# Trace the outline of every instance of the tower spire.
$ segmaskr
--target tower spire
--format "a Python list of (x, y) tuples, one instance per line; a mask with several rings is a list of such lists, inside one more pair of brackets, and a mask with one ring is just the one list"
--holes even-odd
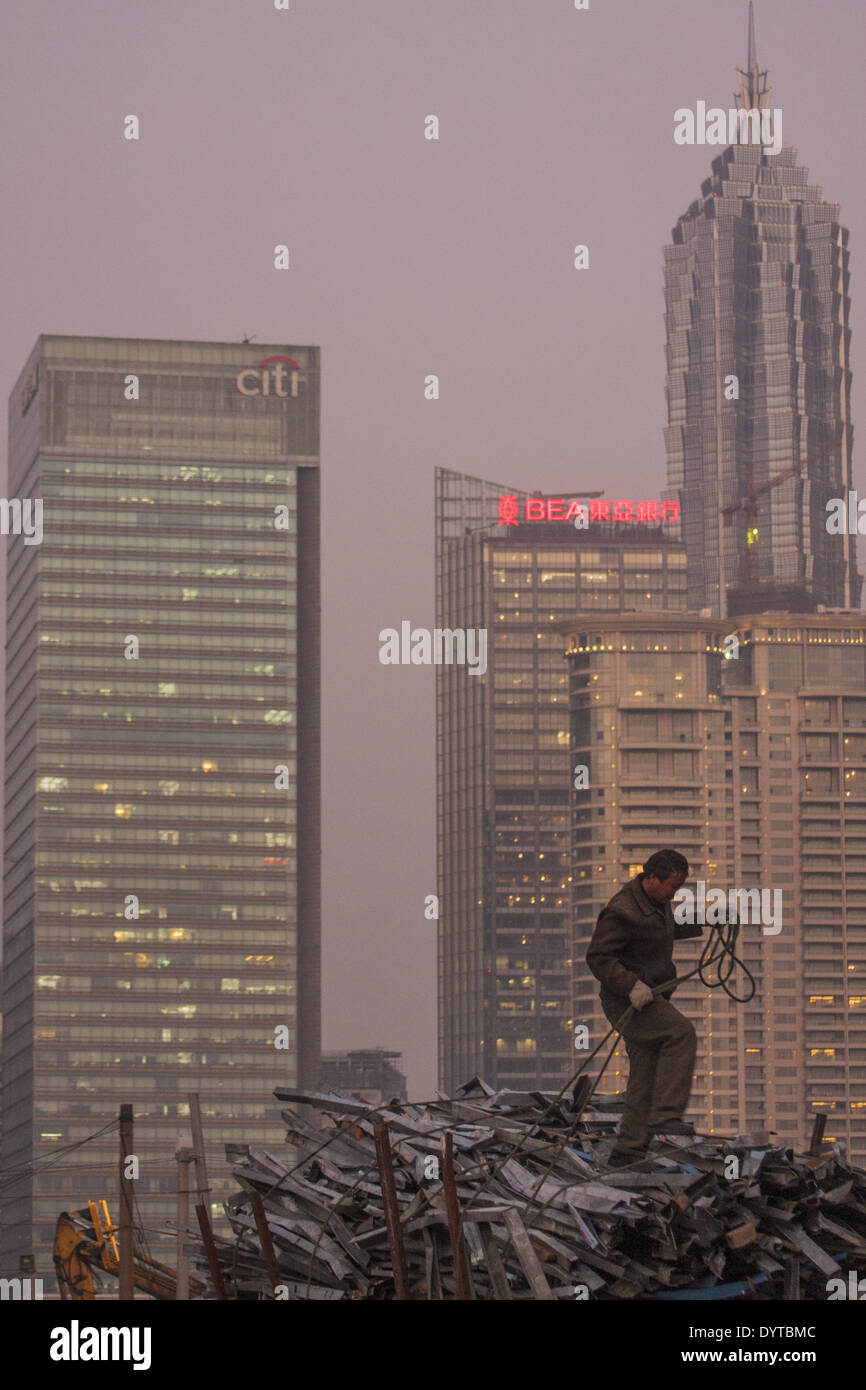
[(747, 70), (738, 69), (739, 77), (739, 92), (734, 95), (741, 107), (752, 110), (769, 109), (772, 91), (767, 86), (767, 70), (760, 70), (757, 55), (754, 10), (753, 0), (749, 2)]

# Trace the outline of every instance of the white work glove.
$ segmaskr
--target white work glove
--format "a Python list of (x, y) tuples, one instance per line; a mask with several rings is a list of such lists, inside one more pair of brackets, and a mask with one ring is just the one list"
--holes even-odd
[(628, 996), (631, 1004), (638, 1012), (647, 1005), (653, 1002), (654, 996), (652, 989), (642, 981), (638, 980), (632, 988)]

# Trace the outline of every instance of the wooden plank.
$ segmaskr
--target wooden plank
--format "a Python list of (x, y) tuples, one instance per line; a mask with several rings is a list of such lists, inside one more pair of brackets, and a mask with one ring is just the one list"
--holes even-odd
[(620, 1299), (630, 1299), (637, 1298), (644, 1294), (646, 1290), (640, 1284), (634, 1283), (624, 1279), (621, 1279), (608, 1286), (608, 1293), (613, 1296)]
[(501, 1204), (478, 1207), (468, 1205), (463, 1208), (464, 1219), (479, 1223), (504, 1222), (505, 1211), (514, 1206), (518, 1205), (514, 1200), (502, 1202)]
[(425, 1271), (428, 1301), (441, 1301), (443, 1297), (438, 1252), (438, 1236), (435, 1229), (429, 1230), (425, 1228), (423, 1232), (425, 1251)]
[(828, 1204), (832, 1205), (845, 1203), (850, 1195), (853, 1187), (853, 1180), (849, 1179), (836, 1187), (822, 1192), (824, 1204)]
[(273, 1095), (280, 1101), (292, 1101), (335, 1113), (356, 1116), (366, 1115), (375, 1110), (373, 1106), (330, 1093), (304, 1092), (278, 1087), (273, 1090)]
[(478, 1227), (484, 1251), (486, 1265), (496, 1300), (505, 1301), (513, 1301), (513, 1297), (504, 1266), (490, 1226), (487, 1222), (481, 1222)]
[(596, 1212), (611, 1212), (620, 1205), (627, 1206), (640, 1201), (639, 1197), (626, 1188), (621, 1190), (608, 1185), (606, 1179), (584, 1184), (546, 1180), (539, 1186), (537, 1177), (513, 1159), (509, 1159), (500, 1167), (500, 1174), (505, 1183), (515, 1192), (526, 1200), (535, 1200), (540, 1205), (547, 1203), (566, 1208), (569, 1203), (581, 1209)]
[(596, 1250), (581, 1249), (580, 1254), (581, 1262), (598, 1269), (604, 1273), (616, 1278), (626, 1277), (626, 1266), (612, 1259)]
[[(695, 1182), (694, 1173), (625, 1171), (605, 1173), (603, 1181), (606, 1187), (617, 1188), (622, 1187), (634, 1189), (643, 1188), (658, 1189), (665, 1200), (669, 1199), (672, 1191), (683, 1189), (689, 1190)], [(713, 1175), (709, 1175), (711, 1186), (715, 1181)]]
[(825, 1231), (834, 1236), (852, 1249), (858, 1255), (866, 1254), (866, 1238), (858, 1232), (840, 1222), (832, 1220), (823, 1213), (819, 1213), (817, 1220), (817, 1230)]
[(828, 1255), (798, 1226), (785, 1226), (784, 1238), (797, 1246), (810, 1261), (824, 1274), (830, 1276), (840, 1276), (842, 1271), (838, 1263)]
[(516, 1209), (512, 1208), (505, 1213), (505, 1222), (520, 1263), (536, 1299), (542, 1301), (552, 1300), (553, 1296), (539, 1261), (531, 1244), (520, 1216)]
[(751, 1223), (745, 1223), (730, 1230), (725, 1237), (725, 1242), (731, 1250), (739, 1250), (750, 1244), (755, 1240), (757, 1233), (755, 1225)]
[(783, 1299), (787, 1301), (800, 1301), (800, 1261), (796, 1256), (792, 1256), (786, 1261)]
[(594, 1270), (580, 1263), (573, 1270), (573, 1283), (585, 1285), (591, 1294), (607, 1288), (607, 1282)]
[(807, 1156), (802, 1162), (809, 1171), (814, 1174), (820, 1174), (828, 1168), (833, 1159), (834, 1155), (826, 1152)]
[(531, 1243), (541, 1262), (545, 1263), (558, 1260), (562, 1268), (567, 1270), (573, 1258), (573, 1252), (563, 1240), (547, 1231), (539, 1228), (537, 1224), (533, 1222), (526, 1228)]
[(568, 1208), (582, 1238), (593, 1249), (605, 1248), (604, 1244), (589, 1219), (584, 1217), (575, 1207), (569, 1203)]

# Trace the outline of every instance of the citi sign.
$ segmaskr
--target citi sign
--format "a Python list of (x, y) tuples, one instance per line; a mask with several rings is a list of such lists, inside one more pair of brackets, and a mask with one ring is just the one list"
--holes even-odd
[[(257, 367), (244, 369), (238, 375), (236, 380), (238, 389), (244, 396), (265, 396), (274, 395), (285, 398), (298, 396), (298, 386), (300, 365), (291, 358), (275, 355), (263, 360)], [(290, 390), (284, 389), (284, 384), (289, 367)], [(272, 377), (275, 389), (271, 390)], [(251, 384), (247, 384), (247, 378), (251, 379)]]

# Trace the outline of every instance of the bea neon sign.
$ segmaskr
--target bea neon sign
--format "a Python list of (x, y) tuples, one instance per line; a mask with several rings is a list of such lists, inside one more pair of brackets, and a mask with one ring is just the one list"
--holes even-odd
[(545, 521), (570, 521), (584, 525), (597, 521), (643, 523), (679, 521), (680, 503), (674, 500), (658, 502), (654, 499), (620, 499), (614, 500), (594, 499), (585, 504), (574, 499), (552, 498), (524, 498), (522, 507), (516, 495), (500, 495), (498, 510), (500, 526), (518, 526), (521, 519), (528, 522)]
[[(279, 397), (297, 397), (300, 365), (291, 358), (276, 355), (263, 360), (256, 368), (243, 369), (237, 376), (237, 389), (246, 396), (267, 396), (273, 394)], [(290, 390), (283, 389), (286, 376), (286, 367), (290, 368)], [(244, 383), (246, 378), (252, 378), (256, 384), (249, 385)], [(271, 393), (271, 378), (273, 374), (275, 390)]]

